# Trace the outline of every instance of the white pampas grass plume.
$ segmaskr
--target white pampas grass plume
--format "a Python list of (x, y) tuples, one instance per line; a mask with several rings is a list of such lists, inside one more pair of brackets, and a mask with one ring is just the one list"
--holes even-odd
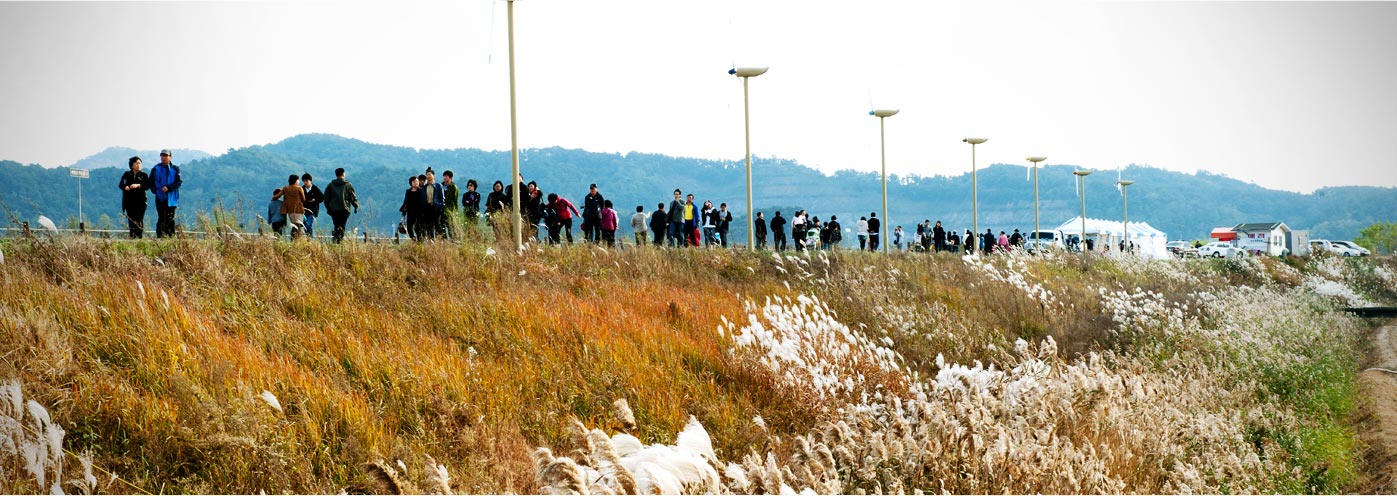
[(77, 488), (82, 494), (89, 495), (94, 493), (96, 489), (97, 481), (95, 477), (92, 473), (92, 456), (90, 452), (85, 452), (77, 457), (82, 468), (82, 478), (68, 481), (68, 484)]
[(3, 250), (0, 250), (0, 264), (3, 264), (4, 262), (4, 255)]
[(523, 269), (521, 269), (518, 274), (520, 276), (525, 276), (527, 273), (527, 271)]
[(767, 430), (767, 425), (764, 420), (759, 414), (753, 418), (753, 424), (759, 428), (763, 430)]
[(704, 457), (705, 460), (712, 461), (717, 460), (717, 457), (713, 450), (710, 436), (696, 418), (691, 415), (687, 424), (684, 429), (680, 432), (676, 441), (676, 446), (681, 449), (688, 450), (694, 454)]
[(38, 223), (44, 228), (49, 230), (54, 233), (58, 233), (58, 228), (52, 220), (47, 217), (43, 215), (39, 215), (38, 219)]
[(629, 434), (622, 433), (614, 435), (611, 439), (612, 444), (618, 455), (624, 458), (632, 456), (641, 451), (644, 447), (643, 443), (637, 438)]
[(497, 253), (496, 252), (493, 248), (487, 247), (485, 253), (486, 256), (493, 256)]
[(426, 458), (428, 477), (428, 481), (431, 485), (431, 490), (434, 494), (451, 495), (452, 493), (450, 486), (450, 476), (445, 465), (437, 463), (429, 454)]
[(750, 483), (745, 472), (742, 467), (734, 463), (729, 463), (724, 472), (724, 477), (729, 481), (728, 488), (736, 494), (751, 494)]
[(618, 455), (612, 442), (604, 432), (598, 429), (593, 429), (588, 435), (593, 451), (592, 457), (597, 463), (598, 472), (606, 476), (613, 477), (619, 486), (617, 494), (636, 494), (636, 482), (632, 473), (626, 468)]
[(541, 492), (549, 494), (585, 494), (586, 486), (583, 482), (582, 470), (570, 457), (553, 457), (551, 451), (546, 448), (540, 447), (534, 453), (535, 464), (538, 470), (537, 475)]
[(620, 398), (613, 402), (617, 421), (621, 423), (624, 430), (629, 431), (636, 429), (636, 422), (632, 411), (626, 399)]
[(283, 409), (275, 395), (269, 391), (265, 390), (257, 397), (279, 413), (283, 413)]

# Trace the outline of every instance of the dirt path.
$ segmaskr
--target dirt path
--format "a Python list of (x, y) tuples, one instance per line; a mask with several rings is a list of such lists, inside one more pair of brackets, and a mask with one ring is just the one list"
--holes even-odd
[(1371, 403), (1363, 407), (1364, 411), (1360, 420), (1360, 437), (1366, 446), (1366, 454), (1362, 469), (1366, 475), (1357, 490), (1369, 494), (1397, 494), (1397, 374), (1377, 369), (1397, 370), (1397, 326), (1389, 325), (1377, 329), (1371, 336), (1369, 356), (1363, 365), (1365, 370), (1359, 374), (1360, 394), (1368, 397)]

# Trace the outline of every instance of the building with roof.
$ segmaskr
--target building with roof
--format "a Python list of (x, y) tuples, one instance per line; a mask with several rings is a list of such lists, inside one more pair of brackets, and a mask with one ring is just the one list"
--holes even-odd
[(1288, 254), (1292, 251), (1287, 247), (1287, 240), (1291, 229), (1282, 222), (1264, 222), (1260, 223), (1245, 223), (1236, 225), (1231, 229), (1237, 234), (1237, 245), (1250, 251), (1263, 253), (1275, 256), (1283, 256)]
[(1166, 258), (1170, 256), (1165, 246), (1167, 242), (1167, 235), (1145, 222), (1129, 222), (1128, 227), (1118, 220), (1111, 220), (1087, 218), (1085, 224), (1085, 232), (1083, 232), (1083, 219), (1079, 216), (1065, 222), (1055, 229), (1067, 237), (1080, 237), (1094, 240), (1098, 251), (1108, 246), (1111, 251), (1118, 251), (1120, 242), (1125, 239), (1134, 244), (1137, 254), (1154, 258)]

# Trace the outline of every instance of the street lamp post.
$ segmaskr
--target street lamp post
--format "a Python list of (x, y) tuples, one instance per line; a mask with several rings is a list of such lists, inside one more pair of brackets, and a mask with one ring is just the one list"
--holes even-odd
[[(882, 209), (884, 217), (880, 226), (880, 230), (888, 230), (891, 226), (891, 222), (888, 216), (887, 201), (886, 164), (886, 155), (884, 121), (886, 117), (889, 117), (897, 114), (900, 110), (894, 109), (871, 110), (869, 114), (879, 118), (880, 128), (880, 140), (882, 187)], [(887, 254), (889, 237), (878, 233), (883, 252)]]
[(1123, 240), (1128, 244), (1130, 243), (1128, 225), (1128, 187), (1135, 182), (1132, 180), (1118, 180), (1117, 184), (1121, 186), (1123, 201)]
[(759, 68), (730, 68), (729, 73), (742, 79), (744, 94), (744, 121), (746, 146), (745, 150), (746, 170), (747, 216), (746, 224), (748, 250), (755, 250), (754, 237), (754, 216), (752, 186), (752, 156), (750, 146), (750, 125), (748, 80), (752, 77), (760, 76), (768, 71), (767, 67)]
[(524, 192), (520, 191), (519, 151), (517, 133), (514, 33), (514, 4), (516, 0), (507, 0), (508, 40), (510, 92), (510, 118), (512, 174), (510, 178), (513, 183), (511, 199), (514, 229), (514, 244), (516, 253), (521, 253), (523, 249), (522, 232), (523, 227), (520, 196)]
[(1042, 249), (1040, 236), (1039, 232), (1040, 228), (1039, 223), (1039, 199), (1038, 176), (1038, 164), (1046, 159), (1046, 157), (1040, 156), (1032, 156), (1027, 158), (1033, 165), (1034, 199), (1034, 215), (1035, 221), (1033, 235), (1034, 243), (1033, 245), (1036, 252)]
[(1092, 170), (1077, 170), (1072, 173), (1077, 176), (1079, 184), (1078, 188), (1081, 201), (1081, 217), (1080, 248), (1083, 254), (1083, 261), (1087, 255), (1086, 244), (1086, 235), (1085, 231), (1086, 225), (1085, 195), (1084, 180), (1085, 176), (1092, 174)]
[(981, 144), (987, 141), (987, 138), (964, 138), (963, 142), (971, 144), (972, 148), (972, 231), (977, 237), (981, 235), (978, 230), (978, 208), (977, 185), (977, 177), (975, 155), (975, 145)]

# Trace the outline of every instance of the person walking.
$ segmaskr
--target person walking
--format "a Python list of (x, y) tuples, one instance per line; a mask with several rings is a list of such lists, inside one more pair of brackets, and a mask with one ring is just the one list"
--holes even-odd
[(826, 227), (829, 233), (827, 243), (827, 249), (837, 249), (839, 244), (842, 240), (842, 226), (837, 220), (837, 215), (831, 215)]
[(971, 230), (967, 229), (962, 243), (965, 254), (970, 255), (975, 254), (977, 245), (974, 233)]
[(569, 200), (555, 193), (548, 194), (548, 202), (546, 206), (550, 208), (554, 211), (556, 227), (552, 225), (549, 226), (550, 241), (556, 244), (560, 242), (559, 235), (559, 231), (564, 232), (568, 244), (573, 244), (574, 240), (571, 231), (573, 223), (573, 216), (578, 214), (578, 209)]
[(657, 210), (650, 215), (649, 220), (649, 226), (653, 234), (653, 243), (656, 247), (660, 247), (664, 246), (666, 234), (669, 230), (670, 223), (668, 214), (665, 210), (665, 206), (663, 202), (657, 203)]
[(282, 210), (282, 206), (283, 202), (279, 199), (282, 193), (282, 188), (278, 188), (273, 191), (272, 199), (268, 202), (268, 213), (266, 218), (274, 235), (278, 238), (282, 235), (286, 224), (286, 217)]
[(895, 250), (899, 252), (903, 250), (903, 242), (904, 232), (902, 226), (898, 225), (894, 230), (892, 240)]
[[(287, 223), (290, 228), (290, 233), (293, 238), (300, 234), (305, 234), (305, 203), (306, 197), (305, 192), (298, 183), (299, 177), (294, 174), (289, 176), (287, 185), (282, 188), (280, 197), (283, 201), (280, 210), (286, 217)], [(274, 200), (278, 197), (274, 195)]]
[(684, 224), (684, 235), (689, 242), (689, 246), (694, 247), (702, 246), (702, 242), (700, 236), (700, 226), (702, 223), (702, 214), (698, 205), (694, 204), (694, 195), (691, 193), (686, 195), (686, 202), (683, 208)]
[(756, 249), (766, 249), (767, 229), (767, 225), (762, 212), (757, 212), (754, 222), (754, 234), (756, 241)]
[(419, 225), (422, 211), (426, 205), (426, 197), (421, 187), (422, 181), (418, 176), (409, 176), (409, 188), (405, 192), (403, 203), (400, 207), (400, 211), (403, 215), (402, 227), (399, 232), (405, 231), (413, 241), (420, 240), (420, 230)]
[(994, 249), (997, 243), (997, 238), (991, 229), (988, 229), (981, 238), (982, 239), (981, 248), (982, 253), (986, 255), (991, 255), (994, 253)]
[(427, 203), (419, 224), (424, 234), (430, 239), (434, 239), (444, 232), (442, 221), (445, 204), (445, 194), (443, 186), (435, 180), (435, 173), (431, 167), (427, 167), (424, 173), (425, 177), (421, 186), (424, 190)]
[(488, 194), (486, 205), (486, 214), (489, 215), (499, 212), (510, 206), (510, 200), (503, 191), (503, 185), (502, 181), (496, 180), (492, 187), (492, 192)]
[(631, 219), (631, 226), (633, 230), (635, 241), (637, 247), (645, 246), (648, 242), (648, 217), (644, 210), (643, 205), (637, 205), (636, 212)]
[(594, 243), (600, 241), (601, 229), (599, 223), (602, 208), (604, 208), (604, 197), (600, 194), (596, 183), (589, 184), (589, 192), (584, 198), (584, 206), (582, 212), (582, 230), (586, 241)]
[(805, 210), (797, 210), (794, 215), (791, 215), (791, 239), (795, 244), (795, 251), (805, 251)]
[(139, 239), (143, 237), (143, 226), (148, 203), (147, 191), (151, 188), (151, 180), (148, 174), (141, 170), (142, 160), (138, 156), (128, 159), (129, 170), (122, 175), (119, 182), (119, 189), (123, 191), (121, 207), (128, 223), (129, 235), (132, 239)]
[(876, 216), (876, 212), (871, 212), (868, 221), (869, 243), (869, 251), (876, 252), (879, 248), (881, 228), (881, 222)]
[(335, 173), (335, 179), (328, 184), (324, 191), (324, 206), (333, 223), (332, 240), (336, 243), (341, 243), (344, 237), (346, 224), (349, 217), (351, 207), (356, 214), (358, 207), (357, 197), (353, 185), (345, 177), (345, 168), (336, 168)]
[(685, 204), (682, 198), (682, 193), (680, 189), (673, 190), (673, 199), (669, 205), (668, 216), (668, 234), (670, 244), (675, 247), (680, 247), (684, 245), (684, 240), (688, 236), (684, 233), (685, 215)]
[(717, 245), (716, 232), (716, 210), (710, 201), (706, 200), (701, 211), (703, 238), (704, 247)]
[(785, 251), (787, 247), (787, 240), (785, 230), (787, 220), (782, 216), (780, 211), (775, 211), (774, 217), (772, 218), (770, 226), (773, 239), (773, 248), (777, 251)]
[(861, 216), (856, 225), (856, 232), (859, 242), (859, 248), (861, 252), (867, 249), (868, 233), (868, 225), (867, 218)]
[(935, 249), (938, 253), (946, 250), (946, 233), (940, 221), (938, 220), (932, 230), (932, 238), (935, 245)]
[(325, 199), (322, 190), (312, 182), (312, 176), (308, 173), (304, 173), (301, 177), (302, 182), (301, 186), (305, 195), (305, 234), (312, 239), (314, 234), (313, 228), (314, 222), (319, 214), (321, 205)]
[(177, 229), (175, 216), (179, 201), (179, 189), (182, 184), (182, 178), (179, 167), (172, 163), (172, 152), (168, 149), (163, 149), (160, 154), (161, 163), (152, 168), (151, 175), (151, 188), (155, 193), (157, 212), (157, 238), (174, 237)]
[(729, 231), (730, 225), (733, 219), (731, 212), (727, 210), (727, 203), (720, 203), (719, 210), (715, 213), (716, 229), (719, 243), (721, 247), (726, 248), (728, 244)]
[(619, 221), (617, 212), (613, 209), (613, 202), (610, 200), (603, 200), (603, 207), (600, 213), (599, 226), (601, 231), (602, 241), (609, 247), (615, 247), (615, 234), (618, 228)]

